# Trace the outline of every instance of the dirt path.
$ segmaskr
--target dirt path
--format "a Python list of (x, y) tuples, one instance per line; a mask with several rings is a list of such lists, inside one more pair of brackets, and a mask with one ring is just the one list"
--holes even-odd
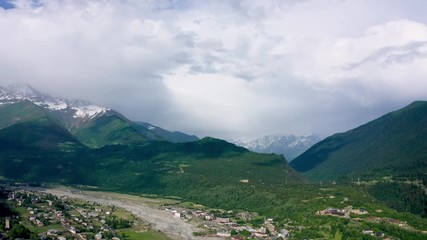
[(152, 224), (153, 229), (159, 230), (163, 232), (173, 239), (180, 240), (189, 240), (193, 239), (208, 240), (218, 240), (222, 238), (206, 237), (197, 237), (193, 236), (193, 232), (197, 232), (202, 230), (178, 218), (174, 218), (171, 214), (167, 212), (141, 202), (123, 200), (108, 196), (109, 197), (92, 195), (90, 192), (81, 194), (59, 189), (36, 189), (39, 191), (43, 191), (58, 196), (67, 196), (71, 198), (77, 198), (105, 205), (113, 205), (117, 207), (123, 208), (131, 212), (138, 217), (139, 217)]

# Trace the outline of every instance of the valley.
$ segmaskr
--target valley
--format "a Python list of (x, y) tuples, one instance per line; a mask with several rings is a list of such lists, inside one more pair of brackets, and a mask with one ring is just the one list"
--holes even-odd
[(87, 0), (0, 0), (0, 240), (427, 240), (427, 13), (427, 0)]
[[(142, 196), (99, 191), (92, 187), (82, 186), (76, 188), (53, 186), (47, 188), (3, 185), (17, 192), (39, 196), (46, 194), (59, 198), (74, 209), (80, 209), (77, 217), (85, 219), (90, 210), (82, 215), (82, 203), (98, 204), (109, 211), (123, 209), (130, 213), (142, 222), (133, 227), (115, 231), (116, 235), (123, 240), (127, 233), (133, 239), (151, 239), (149, 238), (135, 238), (142, 229), (160, 231), (165, 234), (171, 239), (228, 239), (232, 237), (244, 239), (281, 239), (299, 239), (303, 237), (309, 237), (313, 239), (326, 239), (338, 237), (338, 239), (419, 239), (427, 235), (427, 222), (410, 214), (399, 213), (389, 208), (382, 203), (370, 198), (363, 188), (352, 186), (356, 190), (351, 191), (349, 186), (326, 185), (322, 186), (307, 185), (305, 190), (299, 192), (295, 187), (288, 193), (293, 193), (294, 202), (285, 209), (281, 208), (273, 210), (283, 217), (275, 217), (241, 209), (227, 209), (213, 208), (197, 203), (188, 202), (181, 198), (173, 197), (162, 198), (152, 195)], [(40, 230), (55, 227), (46, 222), (45, 228), (31, 227), (34, 231), (43, 234)], [(14, 193), (11, 200), (18, 199), (19, 193)], [(74, 199), (78, 199), (77, 203), (70, 203)]]
[[(81, 102), (49, 97), (31, 89), (18, 96), (10, 95), (11, 90), (4, 90), (0, 95), (0, 178), (5, 185), (20, 186), (23, 191), (29, 185), (43, 187), (42, 192), (59, 197), (66, 196), (70, 198), (123, 209), (142, 221), (145, 231), (150, 235), (158, 231), (173, 239), (421, 239), (426, 237), (427, 226), (426, 213), (427, 199), (425, 189), (425, 137), (427, 113), (426, 102), (420, 101), (350, 131), (333, 135), (315, 144), (289, 164), (284, 155), (256, 153), (223, 140), (210, 137), (199, 138), (179, 132), (171, 132), (146, 122), (133, 122), (114, 110), (95, 106)], [(140, 229), (126, 228), (124, 233), (136, 238)]]

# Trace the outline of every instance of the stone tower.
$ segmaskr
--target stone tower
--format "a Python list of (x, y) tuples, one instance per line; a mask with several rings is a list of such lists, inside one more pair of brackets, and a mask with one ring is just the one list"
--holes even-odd
[(5, 219), (5, 229), (7, 230), (11, 228), (10, 223), (10, 219), (11, 218), (7, 217)]

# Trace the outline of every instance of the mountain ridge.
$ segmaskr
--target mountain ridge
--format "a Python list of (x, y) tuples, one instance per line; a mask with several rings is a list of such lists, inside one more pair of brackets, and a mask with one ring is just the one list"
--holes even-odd
[(415, 101), (404, 108), (391, 112), (347, 132), (335, 134), (316, 144), (294, 160), (291, 164), (296, 170), (316, 180), (330, 180), (342, 175), (355, 174), (368, 174), (371, 170), (375, 168), (378, 175), (378, 170), (384, 171), (390, 168), (400, 168), (416, 160), (412, 158), (417, 155), (416, 159), (426, 157), (422, 154), (427, 147), (427, 142), (423, 135), (427, 135), (427, 101)]
[[(4, 87), (0, 87), (0, 107), (6, 108), (10, 105), (18, 104), (23, 101), (28, 101), (44, 109), (52, 120), (63, 126), (83, 143), (91, 147), (100, 147), (111, 144), (130, 144), (152, 140), (179, 142), (194, 141), (199, 140), (196, 136), (178, 132), (171, 132), (159, 127), (153, 128), (149, 128), (139, 122), (133, 122), (121, 114), (111, 109), (94, 105), (82, 100), (70, 100), (63, 98), (55, 97), (42, 93), (30, 86), (25, 84), (17, 84)], [(155, 126), (147, 123), (145, 123), (150, 126)], [(21, 115), (26, 113), (21, 111)], [(15, 112), (20, 110), (14, 110)]]
[(80, 118), (87, 119), (96, 116), (97, 114), (104, 113), (109, 109), (93, 105), (85, 101), (79, 100), (69, 100), (64, 98), (54, 97), (40, 92), (34, 88), (28, 85), (24, 84), (16, 84), (5, 87), (0, 87), (0, 104), (8, 104), (15, 103), (22, 100), (28, 100), (39, 106), (52, 111), (68, 110), (74, 112), (73, 118)]
[[(232, 208), (252, 208), (269, 214), (275, 214), (269, 206), (257, 204), (261, 202), (273, 201), (276, 193), (271, 193), (272, 189), (281, 189), (283, 185), (306, 184), (305, 178), (291, 168), (283, 157), (275, 154), (258, 154), (220, 139), (208, 137), (195, 141), (174, 143), (161, 138), (153, 139), (156, 135), (147, 138), (148, 134), (142, 135), (140, 131), (153, 132), (157, 127), (133, 122), (118, 113), (110, 111), (90, 119), (72, 133), (65, 127), (61, 118), (45, 108), (26, 99), (18, 101), (0, 104), (0, 142), (0, 180), (37, 183), (96, 186), (101, 190), (142, 194), (155, 194), (161, 196), (176, 196), (202, 204)], [(60, 116), (61, 111), (52, 111)], [(136, 124), (141, 129), (135, 128)]]
[(410, 212), (426, 218), (427, 212), (427, 101), (415, 101), (404, 108), (391, 112), (347, 132), (335, 134), (321, 141), (309, 149), (289, 164), (313, 182), (325, 182), (364, 185), (371, 196), (397, 210), (404, 212)]
[[(76, 112), (72, 111), (63, 116), (59, 110), (49, 111), (45, 105), (39, 106), (27, 99), (22, 99), (12, 102), (10, 98), (3, 98), (3, 102), (0, 106), (0, 171), (0, 179), (10, 181), (95, 186), (100, 190), (134, 193), (155, 194), (161, 196), (177, 196), (183, 199), (215, 207), (223, 207), (231, 209), (251, 209), (272, 217), (284, 220), (284, 215), (294, 211), (295, 200), (291, 196), (307, 186), (315, 191), (324, 192), (324, 187), (313, 184), (308, 185), (305, 177), (290, 167), (285, 158), (279, 155), (254, 153), (246, 149), (220, 139), (208, 137), (196, 141), (176, 143), (164, 140), (152, 131), (159, 127), (146, 123), (135, 123), (124, 116), (112, 110), (89, 119), (71, 133), (64, 125), (64, 119), (68, 119)], [(385, 184), (371, 184), (365, 188), (381, 201), (389, 202), (393, 208), (423, 216), (427, 215), (423, 207), (425, 196), (423, 189), (411, 184), (409, 189), (407, 183), (392, 177), (392, 184), (401, 184), (396, 187)], [(419, 162), (426, 164), (425, 157), (412, 160), (414, 166), (406, 165), (407, 169), (399, 177), (416, 182), (421, 175), (421, 185), (427, 182), (424, 171), (427, 167), (420, 167)], [(420, 120), (425, 126), (424, 112), (407, 117), (406, 111), (396, 111), (389, 116), (404, 117), (402, 122), (411, 124)], [(377, 134), (389, 128), (386, 121), (370, 129), (356, 139), (366, 140), (366, 133)], [(332, 147), (339, 148), (353, 141), (338, 142), (347, 134), (337, 134), (338, 140), (332, 141)], [(421, 102), (409, 106), (407, 111), (417, 111), (424, 108), (425, 103)], [(413, 126), (412, 133), (425, 133)], [(405, 128), (398, 124), (397, 128), (404, 135)], [(330, 140), (328, 137), (308, 150)], [(424, 144), (419, 148), (409, 148), (415, 151), (423, 150)], [(318, 193), (313, 191), (313, 200), (317, 199)], [(342, 185), (338, 188), (351, 187), (355, 185)], [(426, 142), (416, 138), (413, 142)], [(353, 167), (346, 162), (345, 167)], [(384, 168), (393, 172), (394, 168)], [(332, 169), (333, 173), (341, 169)], [(336, 179), (335, 175), (327, 179)], [(387, 137), (379, 139), (383, 142)], [(1, 95), (5, 94), (2, 88)], [(314, 212), (309, 213), (311, 217)]]

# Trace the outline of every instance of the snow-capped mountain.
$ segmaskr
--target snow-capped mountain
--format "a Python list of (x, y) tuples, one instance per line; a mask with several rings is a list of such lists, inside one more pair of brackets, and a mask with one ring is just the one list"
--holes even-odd
[(196, 136), (186, 134), (179, 132), (171, 132), (148, 123), (142, 122), (134, 122), (128, 119), (123, 115), (111, 109), (97, 106), (81, 100), (69, 100), (64, 98), (54, 97), (40, 92), (30, 86), (23, 84), (17, 84), (4, 87), (0, 87), (0, 111), (14, 111), (19, 112), (20, 117), (14, 117), (4, 121), (3, 127), (8, 127), (20, 121), (24, 122), (29, 119), (34, 120), (34, 112), (42, 113), (42, 117), (46, 120), (51, 121), (53, 125), (63, 128), (71, 134), (83, 144), (90, 147), (101, 147), (106, 145), (121, 144), (132, 144), (158, 140), (174, 142), (187, 142), (199, 140)]
[(249, 141), (233, 140), (232, 142), (237, 145), (244, 147), (252, 151), (263, 153), (270, 153), (283, 154), (289, 162), (291, 161), (322, 139), (319, 136), (313, 135), (298, 136), (290, 135), (285, 136), (281, 135), (271, 135), (269, 136), (265, 136), (261, 138)]
[(93, 105), (87, 102), (80, 100), (70, 100), (58, 97), (54, 97), (40, 92), (28, 85), (24, 84), (15, 84), (4, 87), (0, 87), (0, 104), (9, 104), (14, 103), (25, 100), (29, 100), (35, 104), (51, 111), (63, 111), (68, 113), (72, 113), (72, 117), (76, 119), (89, 119), (104, 113), (109, 110), (105, 108)]

